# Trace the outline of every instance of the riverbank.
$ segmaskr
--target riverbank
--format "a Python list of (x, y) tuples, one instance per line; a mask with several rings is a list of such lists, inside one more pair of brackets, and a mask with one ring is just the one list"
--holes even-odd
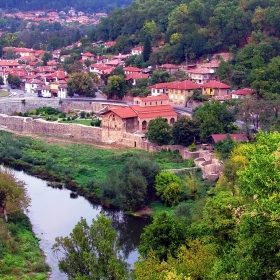
[(78, 194), (83, 196), (93, 203), (101, 204), (105, 207), (112, 207), (111, 203), (107, 198), (102, 195), (102, 191), (100, 185), (112, 171), (119, 172), (128, 160), (134, 157), (140, 158), (142, 157), (147, 158), (158, 164), (161, 169), (172, 169), (190, 167), (194, 164), (192, 160), (183, 160), (178, 151), (145, 152), (141, 150), (124, 148), (122, 149), (106, 149), (105, 145), (102, 148), (85, 144), (64, 142), (54, 143), (50, 143), (46, 142), (41, 139), (32, 138), (15, 135), (5, 131), (0, 131), (0, 162), (19, 170), (23, 170), (29, 174), (51, 182), (63, 182), (65, 187), (73, 192), (73, 195)]
[(8, 224), (4, 219), (0, 218), (0, 280), (14, 280), (23, 279), (27, 280), (31, 279), (40, 280), (44, 280), (48, 279), (50, 267), (46, 264), (44, 254), (39, 247), (39, 240), (34, 235), (31, 224), (27, 216), (21, 213), (16, 213), (18, 214), (9, 215), (9, 219)]

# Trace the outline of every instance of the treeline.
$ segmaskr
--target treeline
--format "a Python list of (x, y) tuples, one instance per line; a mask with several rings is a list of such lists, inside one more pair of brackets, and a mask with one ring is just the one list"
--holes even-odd
[(46, 10), (67, 11), (73, 7), (76, 11), (81, 11), (93, 13), (100, 12), (105, 12), (107, 13), (118, 7), (126, 6), (130, 4), (132, 0), (118, 0), (114, 1), (106, 0), (66, 0), (54, 1), (32, 0), (8, 0), (0, 3), (0, 8), (5, 9), (16, 9), (22, 11)]
[(162, 45), (164, 42), (164, 46), (153, 53), (151, 60), (157, 62), (181, 62), (185, 60), (186, 53), (189, 59), (198, 58), (203, 55), (207, 56), (212, 53), (219, 51), (230, 50), (236, 47), (243, 47), (250, 42), (255, 42), (266, 41), (266, 38), (272, 37), (279, 38), (278, 17), (277, 15), (280, 11), (280, 7), (278, 1), (265, 1), (253, 0), (239, 1), (235, 0), (225, 1), (194, 0), (182, 1), (174, 0), (170, 1), (162, 0), (158, 0), (154, 1), (150, 0), (143, 1), (137, 0), (125, 9), (116, 9), (110, 14), (108, 18), (104, 18), (96, 31), (96, 39), (111, 40), (119, 39), (124, 44), (141, 44), (143, 45), (147, 36), (151, 38), (153, 45)]

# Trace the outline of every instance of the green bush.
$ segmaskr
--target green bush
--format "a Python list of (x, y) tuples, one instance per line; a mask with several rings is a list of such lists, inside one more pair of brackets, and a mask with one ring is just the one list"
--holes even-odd
[(189, 146), (188, 147), (189, 151), (193, 152), (197, 150), (198, 148), (196, 144), (194, 143), (193, 143)]

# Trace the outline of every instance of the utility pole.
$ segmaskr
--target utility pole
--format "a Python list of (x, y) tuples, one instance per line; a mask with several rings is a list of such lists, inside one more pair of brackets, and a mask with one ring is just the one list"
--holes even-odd
[(187, 61), (187, 52), (185, 55), (186, 63), (186, 68), (188, 64)]

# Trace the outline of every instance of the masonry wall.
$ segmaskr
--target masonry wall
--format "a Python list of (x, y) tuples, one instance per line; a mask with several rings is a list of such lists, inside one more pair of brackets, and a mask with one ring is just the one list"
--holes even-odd
[(73, 137), (79, 139), (84, 139), (101, 142), (102, 141), (101, 134), (101, 128), (97, 127), (93, 127), (76, 124), (61, 123), (53, 122), (49, 122), (39, 119), (33, 119), (28, 117), (26, 118), (15, 116), (8, 116), (0, 113), (0, 130), (1, 127), (25, 133), (36, 133), (41, 134), (54, 135), (64, 137)]
[(108, 106), (113, 107), (117, 107), (117, 105), (112, 104), (106, 103), (106, 101), (102, 102), (82, 101), (63, 100), (62, 103), (57, 99), (50, 98), (26, 99), (23, 98), (24, 102), (20, 100), (9, 100), (8, 102), (4, 100), (0, 102), (0, 114), (12, 115), (16, 112), (21, 112), (23, 113), (30, 110), (34, 110), (40, 107), (52, 107), (60, 110), (67, 113), (77, 110), (81, 110), (91, 112), (98, 112)]

